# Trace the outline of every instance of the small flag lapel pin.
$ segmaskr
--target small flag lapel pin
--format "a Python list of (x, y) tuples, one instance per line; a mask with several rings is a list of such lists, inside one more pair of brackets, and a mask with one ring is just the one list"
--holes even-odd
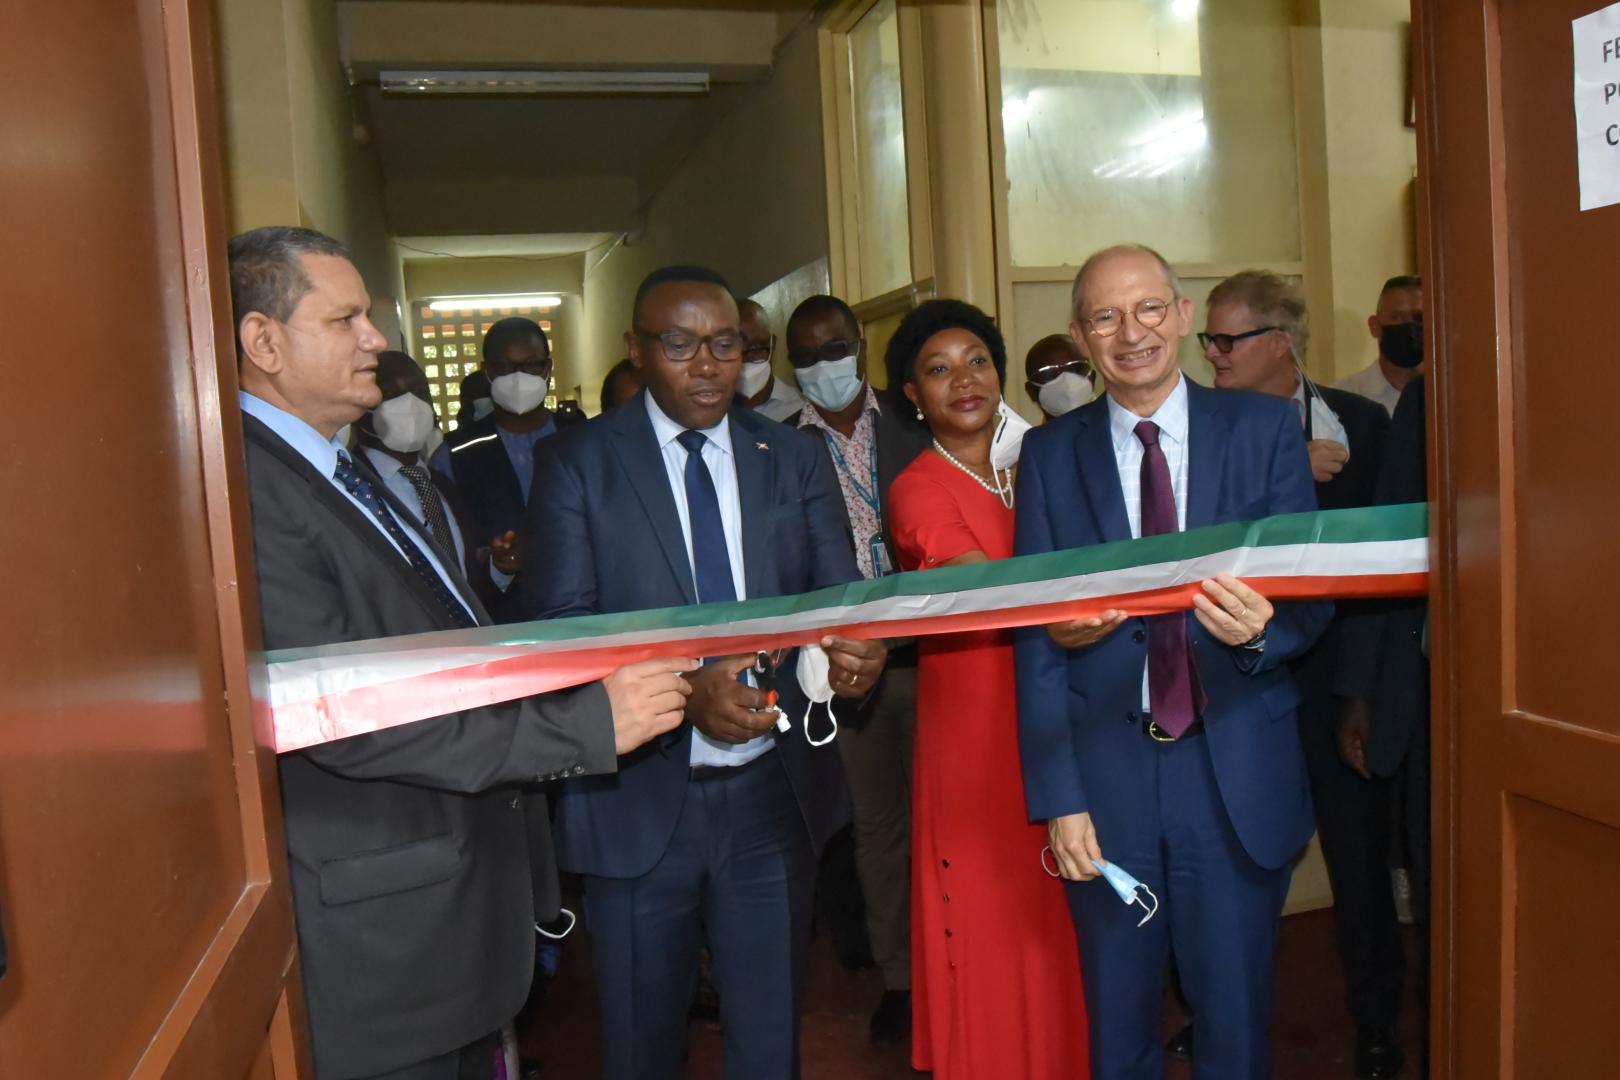
[(764, 451), (768, 451), (769, 447), (768, 443), (764, 441), (759, 441), (755, 443), (758, 450)]

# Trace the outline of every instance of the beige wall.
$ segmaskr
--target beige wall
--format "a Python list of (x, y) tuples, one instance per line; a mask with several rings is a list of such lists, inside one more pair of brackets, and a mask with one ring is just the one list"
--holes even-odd
[(748, 295), (828, 253), (817, 47), (814, 33), (802, 30), (784, 45), (771, 78), (760, 85), (698, 144), (648, 205), (644, 226), (585, 276), (581, 309), (579, 367), (567, 376), (582, 386), (587, 411), (595, 414), (602, 375), (624, 355), (622, 337), (628, 326), (634, 291), (644, 274), (661, 265), (678, 262), (704, 264), (724, 273), (739, 295)]
[(1392, 275), (1416, 272), (1413, 188), (1416, 159), (1415, 133), (1404, 125), (1408, 79), (1409, 0), (1309, 0), (1301, 5), (1307, 24), (1295, 30), (1295, 48), (1307, 292), (1314, 326), (1309, 369), (1319, 378), (1336, 380), (1363, 368), (1377, 353), (1365, 325), (1383, 282)]
[(395, 346), (403, 342), (397, 306), (404, 296), (402, 268), (389, 237), (383, 211), (381, 180), (374, 157), (356, 142), (346, 86), (340, 64), (333, 0), (217, 0), (215, 14), (228, 206), (232, 232), (267, 224), (302, 224), (333, 235), (350, 246), (373, 297), (373, 320)]

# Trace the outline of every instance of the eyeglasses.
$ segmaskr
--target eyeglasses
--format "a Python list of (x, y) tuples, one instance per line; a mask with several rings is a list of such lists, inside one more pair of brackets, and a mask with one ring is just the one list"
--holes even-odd
[(775, 336), (774, 334), (763, 340), (746, 340), (742, 356), (745, 362), (763, 362), (768, 361), (774, 351)]
[(855, 354), (859, 351), (859, 342), (843, 339), (834, 339), (812, 349), (790, 349), (788, 355), (790, 363), (794, 368), (806, 368), (818, 363), (837, 361)]
[(1043, 386), (1065, 373), (1072, 372), (1090, 380), (1092, 376), (1092, 369), (1089, 363), (1082, 358), (1077, 357), (1059, 363), (1042, 365), (1036, 368), (1030, 377), (1030, 381), (1039, 386)]
[(703, 346), (707, 345), (711, 356), (717, 361), (728, 362), (739, 360), (743, 356), (745, 341), (735, 330), (726, 330), (713, 335), (697, 336), (681, 330), (673, 330), (657, 333), (638, 328), (633, 331), (641, 338), (658, 340), (666, 358), (672, 361), (681, 362), (692, 360)]
[(1277, 326), (1263, 326), (1243, 333), (1235, 334), (1226, 334), (1222, 333), (1208, 334), (1200, 332), (1196, 335), (1201, 347), (1207, 350), (1211, 344), (1222, 355), (1230, 354), (1237, 342), (1260, 335), (1279, 330)]
[(1116, 308), (1101, 308), (1083, 321), (1091, 333), (1101, 337), (1116, 335), (1123, 325), (1126, 313), (1133, 315), (1140, 326), (1146, 329), (1155, 328), (1164, 322), (1170, 306), (1170, 301), (1154, 298), (1141, 300), (1129, 313)]

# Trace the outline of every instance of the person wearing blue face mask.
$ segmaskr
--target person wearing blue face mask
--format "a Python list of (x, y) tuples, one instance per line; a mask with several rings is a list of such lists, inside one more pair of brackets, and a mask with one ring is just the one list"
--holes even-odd
[[(866, 346), (853, 311), (837, 297), (822, 295), (805, 299), (791, 315), (786, 328), (787, 354), (808, 405), (787, 423), (813, 435), (837, 477), (853, 535), (858, 565), (865, 578), (881, 577), (899, 568), (887, 517), (889, 484), (929, 445), (925, 428), (913, 419), (915, 408), (903, 399), (881, 395), (866, 382)], [(910, 872), (910, 782), (916, 706), (916, 648), (910, 644), (894, 649), (881, 682), (837, 741), (852, 793), (855, 866), (866, 908), (866, 929), (873, 957), (883, 973), (884, 993), (869, 1025), (870, 1040), (878, 1044), (904, 1041), (911, 1029)], [(823, 895), (837, 891), (838, 875), (824, 872)]]

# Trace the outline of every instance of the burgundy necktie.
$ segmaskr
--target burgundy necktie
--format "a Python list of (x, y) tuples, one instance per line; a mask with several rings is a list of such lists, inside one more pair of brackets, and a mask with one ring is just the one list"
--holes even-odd
[[(1185, 613), (1178, 612), (1148, 617), (1148, 678), (1150, 709), (1154, 722), (1174, 739), (1181, 736), (1207, 704), (1189, 647)], [(1180, 531), (1174, 493), (1167, 460), (1159, 443), (1160, 428), (1151, 421), (1141, 420), (1134, 430), (1144, 449), (1140, 477), (1140, 532), (1143, 537)]]

